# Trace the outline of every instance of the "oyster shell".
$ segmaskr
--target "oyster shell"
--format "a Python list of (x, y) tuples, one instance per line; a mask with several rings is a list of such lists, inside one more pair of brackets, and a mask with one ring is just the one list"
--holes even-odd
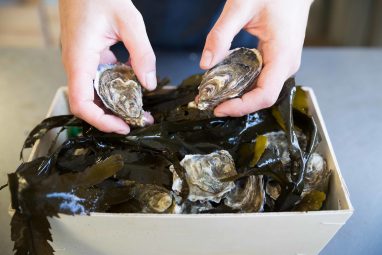
[(273, 200), (277, 200), (281, 193), (281, 186), (276, 182), (268, 181), (266, 185), (266, 194), (268, 194)]
[(262, 58), (259, 51), (255, 49), (241, 48), (237, 48), (230, 53), (225, 59), (213, 67), (204, 74), (201, 83), (198, 88), (199, 92), (197, 107), (201, 110), (212, 109), (220, 103), (228, 99), (241, 96), (247, 90), (252, 86), (262, 67)]
[(326, 166), (326, 162), (322, 156), (320, 154), (316, 153), (312, 153), (312, 154), (308, 162), (307, 161), (307, 166), (304, 181), (304, 188), (303, 193), (311, 192), (314, 190), (325, 192), (327, 192), (328, 189), (329, 179), (331, 173), (330, 169)]
[[(330, 175), (330, 169), (327, 168), (325, 159), (318, 153), (314, 152), (310, 157), (307, 163), (306, 171), (304, 179), (304, 186), (303, 193), (311, 192), (313, 190), (317, 190), (326, 192), (328, 188), (328, 184)], [(267, 147), (272, 146), (277, 147), (280, 154), (282, 163), (285, 165), (290, 165), (290, 158), (287, 139), (284, 131), (279, 131), (277, 132), (271, 132), (264, 135), (267, 137)], [(279, 194), (278, 193), (280, 189), (277, 185), (273, 186), (268, 183), (266, 188), (267, 194), (273, 198), (277, 198)], [(304, 134), (300, 132), (296, 131), (297, 136), (302, 147), (307, 147), (307, 140)]]
[[(186, 178), (189, 188), (188, 200), (193, 202), (198, 201), (212, 201), (218, 203), (226, 193), (233, 189), (236, 185), (232, 182), (220, 182), (221, 179), (236, 175), (235, 165), (232, 157), (227, 150), (222, 150), (204, 155), (197, 154), (191, 155), (186, 155), (180, 163), (186, 172)], [(176, 194), (180, 193), (182, 185), (182, 181), (176, 173), (173, 166), (170, 166), (170, 170), (173, 174), (173, 184), (172, 188)]]
[(145, 113), (143, 109), (142, 94), (142, 88), (132, 68), (123, 64), (118, 64), (114, 65), (100, 65), (98, 69), (94, 83), (95, 90), (101, 99), (104, 105), (114, 113), (123, 119), (127, 123), (133, 126), (145, 126), (148, 121), (145, 116)]
[(265, 202), (265, 192), (263, 186), (263, 176), (249, 176), (245, 181), (243, 185), (237, 184), (235, 188), (232, 190), (225, 196), (224, 203), (228, 206), (234, 209), (237, 209), (243, 212), (256, 212), (263, 211), (263, 207)]
[(161, 186), (149, 184), (143, 184), (137, 183), (133, 181), (125, 180), (123, 184), (126, 186), (131, 187), (130, 194), (133, 198), (137, 200), (142, 207), (142, 212), (149, 213), (162, 213), (169, 209), (173, 203), (173, 198), (171, 192), (165, 188)]
[[(270, 132), (263, 135), (267, 137), (267, 147), (274, 146), (272, 147), (278, 148), (279, 153), (281, 157), (281, 160), (284, 165), (288, 165), (290, 163), (290, 159), (288, 143), (287, 137), (285, 132), (283, 131), (278, 131), (276, 132)], [(304, 148), (306, 147), (307, 141), (306, 137), (302, 132), (296, 131), (295, 131), (299, 141), (300, 145)]]
[(201, 213), (206, 211), (211, 210), (214, 208), (210, 202), (208, 201), (200, 201), (192, 202), (188, 200), (185, 200), (183, 203), (179, 204), (175, 204), (173, 211), (173, 213), (178, 214), (196, 214)]

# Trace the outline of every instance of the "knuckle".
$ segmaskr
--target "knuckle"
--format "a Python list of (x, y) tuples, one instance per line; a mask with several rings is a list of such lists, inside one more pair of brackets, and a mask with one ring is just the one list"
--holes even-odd
[(142, 14), (134, 7), (130, 7), (128, 8), (119, 10), (119, 14), (117, 17), (117, 23), (120, 29), (126, 27), (134, 30), (141, 29), (143, 25), (144, 27), (144, 22)]
[(136, 52), (132, 52), (131, 63), (132, 61), (133, 68), (134, 68), (143, 72), (153, 69), (155, 69), (156, 63), (156, 57), (154, 53), (151, 49), (148, 49), (141, 52), (140, 51)]
[(144, 24), (144, 22), (142, 14), (135, 8), (131, 8), (129, 11), (128, 15), (124, 15), (122, 16), (126, 18), (124, 18), (126, 23), (131, 24), (131, 26), (135, 27), (140, 26), (143, 24)]
[(143, 55), (143, 59), (148, 62), (156, 63), (156, 57), (153, 51), (152, 50), (148, 50), (144, 52)]
[(142, 14), (137, 10), (135, 10), (133, 17), (134, 24), (139, 25), (144, 24), (144, 20)]
[(131, 61), (132, 65), (136, 72), (138, 72), (137, 75), (138, 75), (142, 72), (150, 71), (153, 69), (155, 69), (156, 62), (156, 58), (153, 52), (147, 51), (141, 54), (134, 54), (134, 56), (132, 56)]

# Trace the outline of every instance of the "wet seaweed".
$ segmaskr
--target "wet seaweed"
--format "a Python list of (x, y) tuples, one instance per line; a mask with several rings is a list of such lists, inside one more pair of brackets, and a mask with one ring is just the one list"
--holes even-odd
[(63, 115), (59, 116), (55, 116), (45, 119), (30, 132), (23, 145), (22, 149), (20, 153), (20, 159), (23, 159), (23, 153), (22, 153), (24, 149), (30, 148), (34, 145), (36, 141), (40, 139), (49, 131), (54, 128), (74, 126), (76, 126), (80, 125), (83, 121), (77, 118), (72, 115)]

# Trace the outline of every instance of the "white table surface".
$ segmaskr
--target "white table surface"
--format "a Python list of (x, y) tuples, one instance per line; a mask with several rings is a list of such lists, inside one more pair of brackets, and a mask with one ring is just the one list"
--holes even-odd
[[(322, 255), (333, 254), (382, 254), (382, 202), (382, 124), (382, 49), (344, 48), (306, 48), (303, 53), (302, 65), (295, 78), (299, 84), (312, 87), (315, 91), (342, 173), (347, 184), (355, 211), (353, 216), (321, 253)], [(8, 172), (13, 172), (20, 163), (18, 159), (20, 149), (28, 132), (43, 119), (54, 94), (59, 86), (65, 85), (66, 81), (60, 59), (59, 51), (52, 49), (8, 49), (0, 48), (0, 185), (6, 182)], [(175, 85), (188, 75), (198, 72), (199, 55), (195, 53), (181, 52), (176, 53), (162, 52), (157, 54), (158, 73), (162, 76), (169, 76)], [(10, 239), (9, 217), (7, 213), (9, 204), (9, 192), (4, 190), (0, 192), (0, 254), (11, 254), (12, 246)]]

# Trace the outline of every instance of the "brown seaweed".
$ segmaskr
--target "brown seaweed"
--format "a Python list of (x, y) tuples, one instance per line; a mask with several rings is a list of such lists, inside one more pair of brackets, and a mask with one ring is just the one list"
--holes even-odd
[(302, 199), (293, 209), (296, 211), (317, 211), (321, 209), (326, 198), (326, 194), (323, 192), (315, 190), (312, 190), (312, 191), (305, 195)]

